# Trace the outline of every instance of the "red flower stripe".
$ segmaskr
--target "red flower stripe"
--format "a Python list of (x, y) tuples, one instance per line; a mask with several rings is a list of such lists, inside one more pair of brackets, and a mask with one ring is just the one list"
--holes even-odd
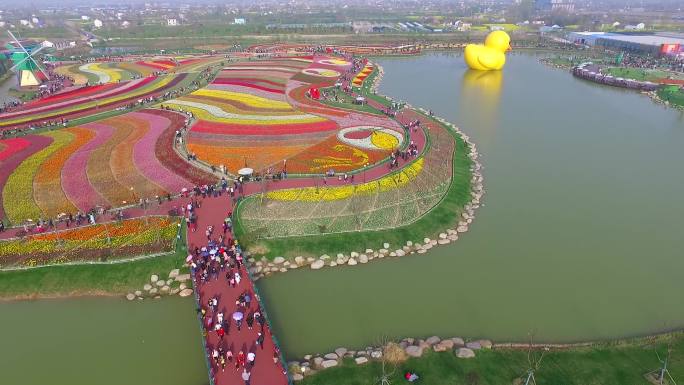
[(311, 133), (335, 130), (339, 127), (334, 121), (326, 121), (314, 123), (302, 123), (269, 125), (255, 125), (233, 124), (219, 123), (200, 120), (191, 128), (191, 132), (207, 133), (212, 134), (237, 135), (283, 135)]
[(4, 140), (0, 140), (1, 144), (5, 145), (4, 149), (0, 153), (0, 161), (4, 161), (13, 155), (20, 152), (30, 145), (31, 143), (30, 141), (24, 138), (12, 138)]

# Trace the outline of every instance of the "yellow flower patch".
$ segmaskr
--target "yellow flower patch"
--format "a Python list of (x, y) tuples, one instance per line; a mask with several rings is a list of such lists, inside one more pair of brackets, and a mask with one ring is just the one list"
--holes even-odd
[(357, 185), (347, 185), (321, 188), (313, 187), (279, 190), (267, 193), (267, 198), (275, 200), (286, 201), (302, 201), (306, 202), (339, 200), (349, 198), (353, 195), (368, 195), (380, 193), (404, 186), (417, 176), (421, 172), (425, 159), (421, 157), (415, 161), (398, 173), (385, 176), (377, 180)]

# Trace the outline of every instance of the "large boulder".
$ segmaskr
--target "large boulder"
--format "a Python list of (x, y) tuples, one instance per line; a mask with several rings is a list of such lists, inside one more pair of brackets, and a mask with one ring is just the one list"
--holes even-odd
[(466, 348), (473, 350), (477, 350), (481, 349), (481, 346), (479, 341), (472, 341), (465, 344)]
[(452, 350), (454, 347), (454, 342), (451, 340), (443, 340), (433, 346), (433, 350), (437, 352), (441, 352), (448, 351)]
[(335, 353), (327, 353), (329, 354), (325, 354), (324, 357), (327, 360), (336, 360), (340, 357)]
[(324, 361), (322, 357), (315, 357), (313, 360), (314, 367), (316, 368), (320, 368), (323, 362)]
[(321, 259), (314, 261), (311, 265), (311, 269), (318, 270), (316, 269), (321, 269), (325, 264), (324, 260), (319, 260)]
[(431, 336), (425, 340), (426, 343), (430, 345), (434, 345), (440, 342), (442, 340), (437, 336)]
[(173, 269), (169, 274), (169, 278), (173, 278), (177, 277), (180, 273), (180, 270), (178, 269)]
[(338, 347), (340, 348), (335, 349), (335, 355), (336, 353), (339, 357), (343, 357), (346, 354), (348, 350), (347, 349), (343, 347)]
[(472, 350), (468, 348), (459, 348), (456, 352), (456, 356), (459, 358), (474, 358), (475, 356), (475, 352)]
[(283, 264), (285, 262), (285, 258), (281, 256), (279, 256), (274, 258), (273, 263), (278, 264)]
[(355, 361), (357, 365), (361, 365), (367, 363), (369, 361), (368, 358), (364, 357), (357, 357), (356, 356)]
[(421, 357), (423, 352), (423, 350), (420, 346), (410, 345), (412, 346), (408, 346), (405, 350), (406, 354), (411, 357)]
[(461, 347), (465, 346), (465, 343), (463, 339), (459, 337), (454, 337), (450, 339), (450, 340), (454, 342), (454, 347)]
[(185, 288), (187, 289), (184, 289), (179, 292), (179, 296), (184, 297), (186, 297), (192, 295), (193, 291), (193, 290), (189, 288)]
[(126, 296), (127, 300), (131, 301), (135, 299), (136, 298), (135, 294), (132, 293), (128, 293)]
[(490, 340), (482, 339), (477, 341), (483, 350), (484, 349), (491, 349), (493, 345), (493, 344)]
[(154, 283), (155, 282), (157, 282), (159, 278), (158, 275), (154, 274), (152, 275), (151, 276), (150, 281)]
[(187, 274), (181, 274), (175, 277), (175, 280), (179, 282), (182, 282), (190, 280), (191, 276), (189, 273)]
[(347, 263), (347, 265), (352, 266), (357, 265), (357, 261), (354, 258), (350, 258)]
[(304, 379), (304, 376), (302, 374), (298, 373), (294, 373), (292, 376), (292, 380), (296, 382), (300, 381)]
[(148, 291), (152, 289), (152, 286), (149, 284), (145, 284), (143, 287), (144, 290)]
[(337, 360), (325, 360), (321, 363), (321, 367), (325, 369), (339, 365)]

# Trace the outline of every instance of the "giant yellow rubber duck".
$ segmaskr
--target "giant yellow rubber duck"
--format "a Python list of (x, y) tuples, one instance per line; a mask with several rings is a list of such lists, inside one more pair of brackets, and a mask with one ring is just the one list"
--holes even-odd
[(510, 37), (505, 31), (492, 31), (486, 38), (484, 45), (480, 44), (469, 44), (465, 47), (464, 56), (466, 64), (473, 70), (489, 71), (502, 69), (506, 60), (505, 52), (510, 50)]

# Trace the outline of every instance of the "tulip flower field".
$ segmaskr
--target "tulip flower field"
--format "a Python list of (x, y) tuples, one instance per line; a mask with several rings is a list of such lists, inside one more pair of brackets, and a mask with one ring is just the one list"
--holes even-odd
[(185, 117), (174, 112), (155, 110), (141, 110), (123, 115), (79, 126), (11, 139), (0, 140), (0, 166), (4, 180), (0, 179), (0, 186), (2, 193), (2, 213), (13, 223), (20, 223), (28, 219), (48, 218), (63, 213), (85, 212), (95, 207), (119, 207), (143, 198), (178, 193), (183, 188), (190, 188), (199, 183), (206, 183), (215, 179), (209, 175), (189, 166), (171, 150), (173, 135), (185, 122)]
[[(191, 127), (186, 149), (201, 160), (217, 167), (223, 166), (234, 175), (240, 168), (250, 167), (261, 173), (287, 170), (290, 174), (319, 174), (329, 171), (346, 172), (358, 169), (386, 158), (391, 150), (402, 145), (403, 129), (394, 121), (385, 117), (329, 107), (310, 99), (306, 94), (312, 88), (333, 86), (352, 65), (349, 61), (326, 56), (299, 56), (265, 60), (234, 63), (225, 67), (211, 84), (190, 94), (164, 103), (168, 107), (193, 114), (199, 121)], [(340, 129), (356, 130), (362, 123), (374, 130), (392, 132), (389, 137), (399, 137), (389, 144), (358, 146), (354, 140), (338, 135)]]

